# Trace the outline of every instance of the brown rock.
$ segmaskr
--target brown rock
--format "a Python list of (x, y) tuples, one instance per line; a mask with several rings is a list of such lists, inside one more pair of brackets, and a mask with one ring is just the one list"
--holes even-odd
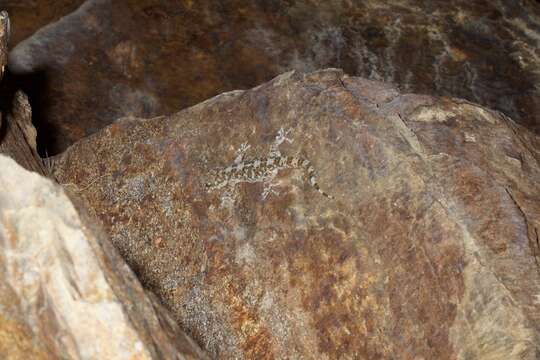
[(13, 46), (30, 36), (41, 28), (58, 20), (76, 9), (85, 0), (0, 0), (0, 9), (5, 10), (10, 14), (14, 25), (12, 31), (11, 42)]
[(64, 192), (58, 185), (34, 173), (24, 170), (11, 159), (0, 154), (0, 358), (7, 359), (205, 359), (206, 357), (194, 342), (180, 330), (172, 318), (152, 295), (146, 294), (132, 273), (110, 244), (102, 231), (83, 213), (77, 211)]
[(60, 152), (70, 144), (123, 116), (148, 117), (169, 114), (195, 104), (224, 91), (250, 88), (290, 69), (309, 71), (329, 67), (343, 68), (347, 73), (398, 84), (403, 91), (461, 97), (500, 110), (531, 129), (540, 131), (539, 55), (538, 50), (540, 5), (533, 0), (473, 1), (429, 1), (420, 3), (414, 0), (382, 2), (378, 0), (355, 2), (341, 0), (278, 2), (240, 0), (230, 1), (158, 1), (141, 0), (105, 1), (89, 0), (75, 12), (39, 32), (16, 47), (10, 57), (11, 70), (18, 76), (30, 77), (31, 81), (26, 88), (37, 116), (38, 129), (51, 154)]
[[(43, 162), (37, 151), (37, 134), (32, 122), (32, 111), (26, 95), (21, 91), (17, 91), (11, 100), (10, 111), (0, 111), (0, 153), (8, 156), (12, 158), (20, 165), (28, 170), (36, 172), (42, 175), (50, 175), (52, 169), (48, 166), (50, 162)], [(1, 99), (5, 101), (9, 101), (9, 99)]]
[(10, 25), (8, 13), (5, 11), (0, 11), (0, 80), (2, 79), (4, 71), (8, 61), (8, 48), (10, 32)]
[[(47, 171), (38, 154), (37, 149), (37, 134), (32, 122), (32, 111), (26, 95), (20, 90), (13, 93), (8, 90), (1, 89), (0, 94), (0, 153), (8, 155), (14, 159), (21, 165), (28, 170), (37, 172), (44, 175)], [(8, 58), (8, 48), (10, 33), (10, 22), (8, 14), (4, 11), (0, 11), (0, 79), (1, 81)]]
[[(114, 243), (145, 285), (154, 290), (174, 313), (179, 323), (215, 358), (314, 358), (535, 359), (540, 353), (540, 253), (538, 237), (540, 229), (540, 138), (502, 115), (462, 100), (403, 94), (382, 83), (346, 76), (334, 69), (305, 75), (291, 72), (251, 90), (226, 93), (171, 116), (148, 119), (125, 118), (71, 147), (60, 159), (55, 173), (59, 181), (79, 192), (102, 219)], [(281, 130), (291, 130), (278, 148), (282, 155), (307, 157), (316, 169), (320, 187), (335, 198), (327, 199), (310, 186), (300, 170), (283, 169), (270, 181), (277, 193), (261, 196), (269, 186), (256, 179), (211, 191), (206, 188), (212, 169), (230, 166), (245, 142), (250, 157), (266, 157)]]

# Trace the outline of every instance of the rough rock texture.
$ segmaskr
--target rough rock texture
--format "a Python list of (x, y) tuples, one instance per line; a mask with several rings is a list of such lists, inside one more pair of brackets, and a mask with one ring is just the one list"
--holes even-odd
[[(81, 194), (105, 224), (113, 242), (146, 286), (154, 290), (172, 310), (182, 327), (216, 358), (313, 358), (536, 359), (540, 354), (540, 247), (540, 138), (502, 115), (462, 100), (403, 94), (382, 83), (346, 76), (336, 69), (306, 74), (290, 72), (251, 90), (226, 93), (171, 116), (149, 119), (125, 118), (72, 146), (61, 156), (54, 172), (58, 180)], [(245, 159), (265, 158), (277, 144), (281, 155), (308, 158), (316, 169), (320, 187), (336, 199), (326, 199), (308, 183), (299, 169), (283, 169), (267, 185), (257, 180), (255, 167), (251, 179), (207, 192), (211, 169), (223, 169), (233, 164), (239, 149), (247, 149)], [(238, 179), (239, 161), (228, 177)]]
[(0, 111), (0, 153), (9, 156), (26, 169), (44, 175), (50, 175), (49, 162), (43, 162), (38, 154), (36, 141), (37, 135), (36, 130), (32, 123), (32, 112), (27, 97), (22, 91), (17, 91), (12, 98), (8, 97), (0, 99), (0, 102), (12, 102), (9, 110)]
[[(35, 171), (43, 175), (48, 173), (37, 152), (37, 134), (32, 122), (32, 111), (26, 95), (21, 90), (14, 92), (8, 89), (0, 88), (0, 153), (7, 155), (14, 159), (21, 165), (28, 170)], [(0, 11), (0, 81), (2, 80), (4, 72), (8, 59), (8, 49), (10, 34), (10, 19), (6, 11)]]
[(0, 11), (0, 80), (2, 79), (5, 68), (8, 62), (8, 50), (9, 52), (8, 44), (9, 46), (10, 29), (9, 14), (5, 11)]
[(399, 0), (391, 1), (301, 0), (289, 1), (215, 0), (187, 1), (123, 0), (119, 1), (89, 0), (74, 13), (45, 28), (15, 48), (10, 57), (11, 71), (20, 77), (28, 77), (32, 82), (27, 88), (37, 115), (38, 129), (51, 154), (60, 152), (68, 145), (123, 116), (158, 116), (172, 113), (225, 91), (250, 88), (290, 69), (309, 71), (327, 67), (343, 68), (346, 73), (398, 84), (403, 91), (461, 97), (497, 109), (533, 130), (540, 131), (540, 94), (537, 85), (540, 80), (540, 5), (533, 0), (465, 1), (433, 1)]
[(11, 159), (0, 154), (0, 359), (202, 359), (206, 358), (197, 345), (180, 330), (174, 321), (154, 297), (146, 295), (139, 283), (99, 229), (83, 214), (79, 214), (58, 184), (23, 169)]
[(75, 10), (85, 0), (0, 0), (0, 10), (6, 10), (10, 15), (14, 25), (12, 30), (11, 42), (13, 46), (31, 35), (42, 27), (57, 20)]

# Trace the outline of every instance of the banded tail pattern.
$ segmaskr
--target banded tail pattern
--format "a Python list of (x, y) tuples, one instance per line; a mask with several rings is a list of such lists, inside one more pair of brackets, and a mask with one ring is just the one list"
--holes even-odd
[(330, 199), (333, 199), (333, 197), (322, 190), (317, 182), (316, 177), (315, 171), (314, 167), (308, 159), (303, 158), (293, 157), (288, 156), (284, 157), (286, 162), (288, 166), (285, 167), (297, 168), (301, 168), (304, 172), (306, 179), (310, 185), (316, 189), (320, 193), (324, 196)]

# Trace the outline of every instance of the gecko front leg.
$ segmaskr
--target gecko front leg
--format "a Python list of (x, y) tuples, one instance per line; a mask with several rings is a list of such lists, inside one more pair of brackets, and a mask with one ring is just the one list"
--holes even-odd
[(273, 144), (271, 145), (270, 150), (269, 156), (272, 157), (278, 157), (282, 156), (278, 148), (284, 141), (291, 143), (294, 141), (286, 136), (292, 131), (292, 129), (284, 130), (281, 126), (276, 137)]

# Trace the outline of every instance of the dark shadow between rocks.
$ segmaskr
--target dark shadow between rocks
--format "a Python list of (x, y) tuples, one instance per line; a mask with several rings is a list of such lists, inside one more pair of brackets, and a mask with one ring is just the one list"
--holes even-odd
[(4, 81), (0, 86), (0, 112), (1, 116), (0, 127), (0, 144), (3, 142), (7, 133), (7, 116), (11, 111), (11, 106), (13, 99), (14, 92), (9, 90), (7, 86), (5, 86), (6, 82)]
[(18, 90), (24, 91), (28, 97), (32, 112), (32, 122), (37, 132), (37, 149), (38, 153), (41, 157), (45, 157), (55, 155), (54, 151), (58, 142), (57, 138), (58, 130), (56, 126), (47, 120), (46, 115), (50, 109), (51, 104), (50, 99), (51, 89), (49, 77), (45, 69), (41, 69), (32, 73), (15, 75), (8, 71), (5, 75), (3, 81), (1, 105), (2, 112), (5, 114), (11, 113), (14, 93)]

